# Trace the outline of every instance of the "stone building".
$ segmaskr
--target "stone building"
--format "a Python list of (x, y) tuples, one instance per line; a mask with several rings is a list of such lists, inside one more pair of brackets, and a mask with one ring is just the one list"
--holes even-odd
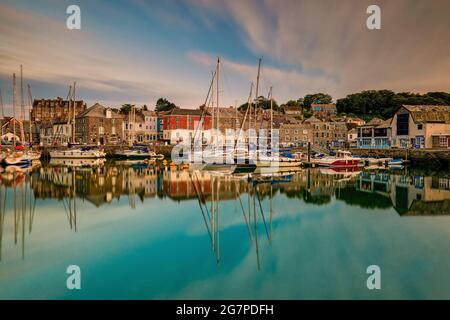
[(279, 131), (279, 136), (280, 140), (279, 142), (281, 146), (291, 146), (289, 145), (304, 146), (309, 142), (313, 142), (313, 126), (308, 123), (298, 123), (294, 124), (281, 124)]
[(103, 106), (97, 103), (92, 106), (76, 117), (76, 122), (75, 133), (77, 142), (91, 144), (117, 144), (123, 142), (122, 128), (123, 120), (123, 116), (109, 108)]
[[(31, 112), (31, 120), (34, 122), (53, 123), (54, 121), (61, 122), (68, 122), (68, 117), (73, 118), (73, 106), (69, 107), (69, 100), (64, 100), (60, 97), (59, 97), (55, 99), (46, 99), (34, 100), (33, 105)], [(86, 104), (83, 100), (75, 101), (75, 115), (80, 114), (86, 110)]]

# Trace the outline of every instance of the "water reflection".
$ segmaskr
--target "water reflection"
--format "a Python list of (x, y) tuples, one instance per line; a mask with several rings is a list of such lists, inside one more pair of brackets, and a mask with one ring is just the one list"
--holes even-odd
[[(348, 278), (355, 273), (353, 262), (367, 260), (366, 253), (372, 251), (360, 247), (360, 243), (369, 243), (374, 237), (380, 245), (386, 240), (386, 248), (378, 252), (378, 259), (388, 259), (396, 256), (400, 245), (409, 241), (416, 241), (418, 251), (410, 254), (415, 257), (430, 253), (428, 245), (432, 245), (436, 254), (426, 259), (445, 259), (437, 250), (446, 248), (445, 224), (439, 225), (430, 222), (426, 217), (450, 215), (450, 177), (448, 171), (429, 172), (418, 169), (407, 169), (400, 171), (375, 170), (338, 172), (330, 169), (306, 169), (295, 173), (226, 175), (204, 171), (179, 170), (158, 164), (151, 165), (139, 162), (108, 162), (96, 165), (47, 163), (29, 168), (4, 168), (0, 175), (0, 285), (17, 293), (17, 297), (22, 297), (26, 283), (18, 287), (16, 270), (29, 271), (28, 259), (32, 266), (56, 271), (48, 271), (50, 280), (70, 259), (88, 260), (93, 269), (100, 262), (96, 252), (103, 252), (112, 262), (113, 274), (128, 273), (120, 267), (134, 260), (134, 269), (146, 268), (142, 261), (147, 255), (142, 253), (142, 258), (129, 257), (129, 249), (121, 247), (126, 243), (133, 248), (130, 252), (146, 252), (155, 259), (147, 281), (156, 287), (157, 278), (169, 284), (178, 273), (181, 277), (164, 296), (173, 298), (200, 278), (212, 278), (219, 269), (228, 274), (235, 270), (245, 270), (251, 262), (251, 272), (279, 277), (308, 270), (308, 261), (315, 261), (315, 252), (324, 250), (320, 263), (336, 263), (348, 269)], [(281, 297), (303, 297), (295, 286), (282, 282), (273, 285)], [(350, 250), (353, 254), (330, 261), (335, 246), (342, 251)], [(423, 216), (424, 224), (411, 231), (410, 216)], [(130, 282), (139, 287), (140, 279), (137, 275), (123, 284), (122, 289), (126, 291)], [(103, 297), (108, 297), (108, 291), (99, 283), (97, 289)], [(204, 266), (205, 259), (215, 266), (212, 270)], [(146, 291), (141, 292), (121, 297), (139, 297)], [(296, 294), (282, 295), (286, 287)], [(48, 296), (62, 296), (57, 289)], [(255, 297), (255, 290), (241, 298)], [(191, 272), (187, 278), (183, 276), (188, 268)], [(166, 269), (171, 270), (170, 277), (165, 276)], [(62, 263), (58, 270), (52, 263)], [(351, 216), (347, 216), (341, 212), (351, 212)], [(407, 261), (397, 265), (409, 265)], [(383, 229), (387, 224), (392, 229)]]
[(349, 205), (356, 205), (366, 209), (385, 209), (393, 207), (400, 216), (450, 215), (450, 178), (444, 173), (427, 176), (417, 170), (407, 170), (399, 172), (382, 170), (369, 172), (351, 171), (340, 172), (329, 169), (309, 169), (293, 173), (258, 175), (245, 174), (230, 176), (204, 171), (179, 170), (155, 164), (151, 165), (140, 162), (109, 162), (95, 165), (52, 163), (22, 170), (15, 168), (5, 168), (1, 174), (0, 203), (0, 260), (5, 217), (9, 210), (13, 214), (14, 234), (14, 245), (21, 244), (22, 258), (25, 257), (25, 235), (32, 232), (37, 200), (56, 199), (66, 215), (69, 229), (77, 233), (77, 203), (86, 201), (96, 207), (110, 205), (126, 196), (131, 210), (153, 199), (169, 199), (180, 203), (190, 200), (196, 201), (217, 262), (220, 263), (221, 202), (235, 201), (242, 215), (242, 223), (246, 228), (250, 243), (254, 244), (258, 269), (260, 269), (258, 238), (258, 228), (262, 228), (262, 233), (271, 246), (273, 239), (273, 196), (281, 193), (292, 199), (299, 199), (309, 204), (324, 205), (329, 203), (335, 198)]

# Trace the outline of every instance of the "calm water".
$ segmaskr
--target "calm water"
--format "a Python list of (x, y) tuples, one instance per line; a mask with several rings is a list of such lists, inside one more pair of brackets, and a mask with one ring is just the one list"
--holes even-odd
[[(2, 171), (0, 198), (0, 298), (113, 299), (174, 299), (178, 298), (203, 299), (273, 299), (325, 299), (450, 298), (450, 172), (428, 172), (417, 170), (358, 172), (341, 174), (328, 170), (306, 170), (290, 175), (248, 177), (244, 176), (225, 177), (204, 172), (193, 175), (186, 171), (176, 171), (159, 167), (108, 163), (96, 168), (72, 168), (44, 165), (25, 173)], [(373, 264), (380, 266), (382, 274), (382, 290), (370, 292), (366, 286), (366, 267)], [(82, 290), (66, 290), (66, 267), (74, 264), (81, 267)]]

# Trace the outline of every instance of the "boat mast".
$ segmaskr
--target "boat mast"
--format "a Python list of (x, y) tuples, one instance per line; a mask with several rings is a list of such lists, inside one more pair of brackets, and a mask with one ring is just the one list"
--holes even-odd
[(13, 118), (11, 122), (13, 123), (13, 145), (15, 150), (16, 144), (16, 129), (15, 120), (16, 122), (15, 115), (16, 98), (17, 94), (16, 81), (16, 76), (14, 72), (13, 75)]
[(258, 101), (259, 95), (258, 97), (259, 92), (259, 88), (260, 74), (261, 64), (262, 58), (259, 58), (258, 63), (258, 68), (256, 85), (255, 98), (256, 98), (255, 102), (254, 113), (254, 122), (255, 128), (256, 130), (257, 118), (257, 113)]
[(272, 149), (272, 139), (273, 121), (273, 89), (271, 85), (269, 93), (270, 99), (270, 141), (271, 151)]
[(73, 112), (71, 134), (72, 136), (72, 143), (75, 143), (75, 123), (76, 105), (76, 82), (74, 82), (73, 87)]
[(0, 88), (0, 102), (1, 114), (1, 118), (4, 119), (4, 109), (1, 90)]
[(20, 67), (20, 105), (21, 109), (20, 114), (20, 120), (23, 121), (24, 119), (24, 96), (23, 79), (23, 68), (21, 64)]
[(20, 111), (20, 121), (19, 125), (20, 127), (21, 141), (22, 143), (25, 142), (24, 129), (23, 131), (24, 112), (24, 99), (23, 80), (23, 69), (21, 64), (20, 67)]
[(211, 89), (211, 98), (210, 103), (211, 101), (212, 119), (212, 129), (214, 130), (216, 125), (215, 122), (215, 106), (214, 102), (215, 98), (215, 88), (214, 90), (215, 82), (215, 77), (217, 74), (217, 68), (216, 66), (216, 70), (211, 72), (213, 75)]
[(32, 116), (31, 118), (32, 110), (32, 104), (33, 102), (32, 97), (30, 84), (27, 84), (28, 95), (29, 103), (29, 141), (31, 145), (32, 143)]
[(217, 114), (216, 118), (217, 124), (217, 129), (220, 129), (220, 116), (219, 101), (220, 91), (219, 93), (220, 79), (220, 59), (218, 56), (217, 61), (217, 82), (216, 80), (217, 88), (217, 102), (216, 106), (217, 110)]

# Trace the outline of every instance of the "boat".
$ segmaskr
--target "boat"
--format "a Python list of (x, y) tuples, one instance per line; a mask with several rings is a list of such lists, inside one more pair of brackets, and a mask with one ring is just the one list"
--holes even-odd
[(257, 156), (257, 158), (256, 163), (257, 167), (299, 167), (302, 165), (302, 161), (300, 159), (296, 158), (291, 158), (278, 155), (264, 155), (260, 153)]
[(390, 166), (394, 166), (403, 165), (403, 159), (390, 159), (392, 160), (388, 161), (388, 165)]
[(157, 153), (153, 151), (149, 151), (148, 149), (144, 148), (135, 148), (137, 149), (121, 150), (117, 150), (114, 154), (115, 157), (125, 159), (140, 159), (153, 158), (159, 160), (163, 160), (165, 156), (161, 154), (157, 154)]
[(388, 168), (391, 169), (402, 169), (404, 168), (403, 163), (404, 163), (403, 159), (393, 159), (388, 162)]
[(107, 155), (103, 151), (98, 149), (85, 148), (81, 148), (79, 149), (58, 150), (52, 151), (50, 153), (50, 157), (53, 158), (79, 159), (88, 159), (103, 158)]
[(330, 156), (324, 157), (318, 161), (319, 166), (325, 167), (342, 168), (358, 167), (359, 166), (360, 158), (357, 158), (353, 157), (349, 151), (345, 151), (339, 150), (336, 152), (336, 156)]
[(32, 162), (32, 159), (26, 153), (22, 152), (14, 152), (11, 154), (6, 156), (6, 157), (4, 160), (7, 166), (8, 165), (19, 165), (28, 164)]
[(164, 159), (164, 155), (162, 154), (157, 154), (156, 152), (152, 151), (150, 151), (149, 154), (149, 156), (151, 159), (162, 160)]

